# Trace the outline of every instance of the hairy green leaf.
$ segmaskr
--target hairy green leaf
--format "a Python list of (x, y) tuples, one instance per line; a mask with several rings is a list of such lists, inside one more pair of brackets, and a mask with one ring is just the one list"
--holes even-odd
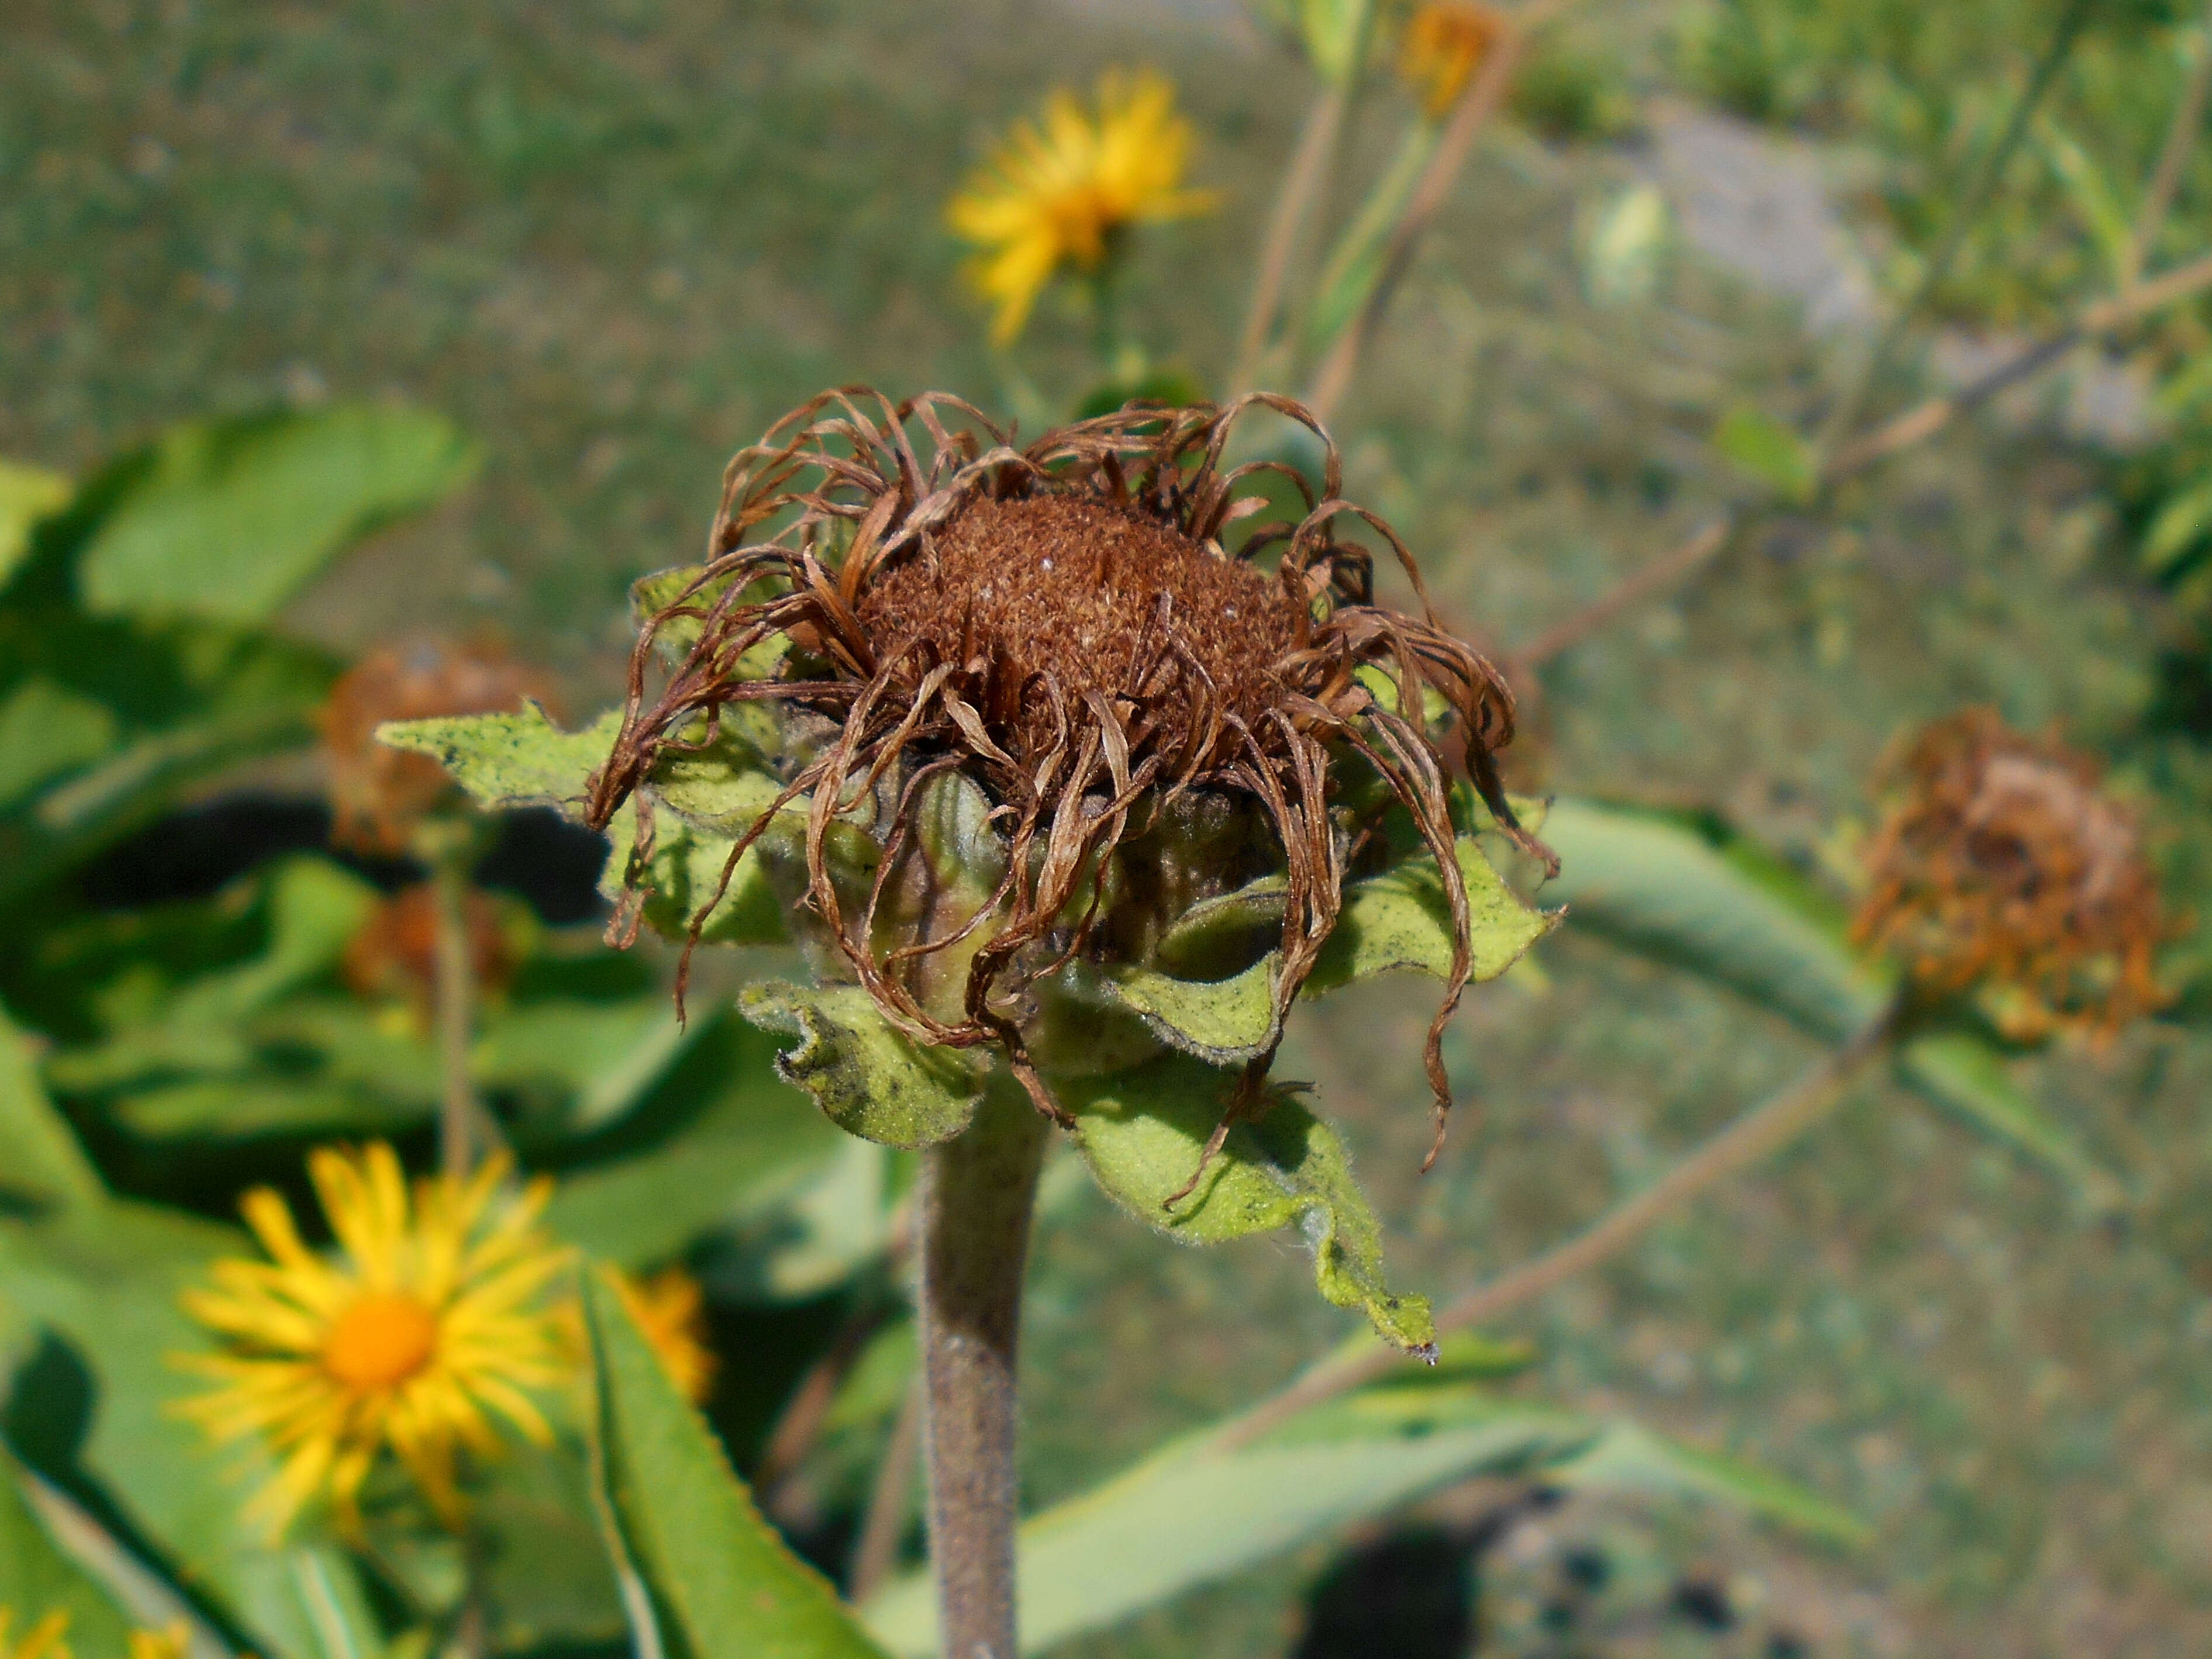
[(887, 1022), (865, 990), (848, 985), (811, 989), (776, 982), (749, 988), (740, 998), (740, 1009), (755, 1025), (800, 1039), (777, 1058), (776, 1072), (784, 1081), (805, 1090), (830, 1120), (850, 1133), (887, 1146), (915, 1150), (954, 1137), (971, 1122), (981, 1098), (982, 1077), (967, 1057), (914, 1042)]
[(1107, 992), (1139, 1016), (1157, 1038), (1218, 1066), (1233, 1065), (1269, 1052), (1280, 1036), (1274, 1002), (1280, 965), (1280, 954), (1273, 952), (1242, 972), (1221, 981), (1186, 981), (1136, 965), (1111, 969), (1101, 979)]
[(637, 1634), (641, 1651), (678, 1652), (697, 1659), (872, 1659), (882, 1651), (859, 1628), (824, 1579), (793, 1555), (759, 1513), (710, 1430), (671, 1383), (656, 1355), (607, 1286), (586, 1274), (583, 1288), (596, 1381), (595, 1457), (610, 1548), (645, 1592), (631, 1598), (631, 1616), (653, 1626)]
[(590, 775), (606, 760), (622, 722), (617, 711), (574, 733), (562, 731), (539, 705), (531, 701), (519, 712), (483, 714), (388, 723), (378, 729), (378, 740), (391, 747), (422, 754), (439, 762), (478, 804), (488, 808), (540, 804), (573, 810), (581, 800)]
[(345, 546), (386, 523), (440, 501), (474, 475), (479, 454), (450, 422), (432, 413), (393, 408), (340, 405), (320, 410), (190, 424), (167, 431), (125, 475), (121, 487), (78, 557), (76, 581), (85, 605), (94, 613), (149, 617), (186, 616), (244, 624), (264, 622)]
[[(1350, 885), (1337, 925), (1324, 947), (1307, 984), (1316, 993), (1399, 969), (1414, 969), (1443, 979), (1450, 973), (1454, 938), (1444, 883), (1425, 849), (1408, 857), (1390, 870)], [(1497, 978), (1560, 922), (1561, 914), (1527, 905), (1499, 876), (1474, 838), (1461, 837), (1455, 845), (1470, 908), (1473, 980), (1479, 983)]]
[(1062, 1103), (1078, 1121), (1074, 1136), (1101, 1187), (1119, 1206), (1151, 1226), (1190, 1243), (1213, 1243), (1295, 1225), (1314, 1253), (1317, 1286), (1329, 1302), (1364, 1311), (1379, 1333), (1402, 1348), (1421, 1350), (1435, 1340), (1429, 1307), (1424, 1299), (1392, 1293), (1383, 1278), (1380, 1226), (1352, 1174), (1348, 1155), (1334, 1130), (1294, 1100), (1278, 1097), (1258, 1121), (1238, 1123), (1188, 1195), (1168, 1202), (1197, 1173), (1202, 1148), (1228, 1106), (1233, 1077), (1182, 1056), (1167, 1056), (1134, 1070), (1104, 1078), (1056, 1081)]

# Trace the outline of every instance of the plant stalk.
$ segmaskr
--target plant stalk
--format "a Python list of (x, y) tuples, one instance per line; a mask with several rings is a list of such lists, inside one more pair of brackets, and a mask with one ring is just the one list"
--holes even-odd
[(939, 1605), (939, 1652), (948, 1659), (1016, 1659), (1015, 1533), (1018, 1518), (1016, 1361), (1024, 1262), (1047, 1132), (1047, 1122), (1018, 1091), (992, 1089), (966, 1132), (924, 1153), (920, 1190), (921, 1317), (925, 1388), (922, 1428), (928, 1477), (928, 1531)]
[(2196, 59), (2186, 77), (2154, 167), (2146, 186), (2129, 242), (2118, 288), (2124, 295), (2136, 286), (2165, 226), (2183, 173), (2203, 122), (2209, 96), (2212, 96), (2212, 7), (2208, 7), (2200, 31)]
[(465, 1176), (473, 1166), (477, 1152), (476, 1128), (480, 1111), (469, 1075), (476, 999), (473, 950), (466, 911), (470, 881), (470, 837), (459, 833), (443, 839), (430, 860), (435, 912), (433, 996), (441, 1084), (439, 1120), (439, 1153), (441, 1171), (457, 1177)]
[(1326, 82), (1307, 117), (1296, 151), (1284, 175), (1259, 258), (1254, 291), (1231, 374), (1231, 394), (1253, 389), (1282, 301), (1293, 256), (1340, 140), (1350, 99), (1349, 87)]

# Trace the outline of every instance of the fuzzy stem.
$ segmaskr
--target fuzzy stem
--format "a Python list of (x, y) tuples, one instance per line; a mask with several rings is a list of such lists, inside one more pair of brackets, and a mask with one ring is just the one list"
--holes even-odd
[(1016, 1659), (1015, 1529), (1018, 1517), (1016, 1359), (1024, 1262), (1047, 1123), (1017, 1091), (993, 1089), (967, 1131), (924, 1153), (920, 1196), (921, 1308), (925, 1387), (924, 1443), (928, 1474), (930, 1547), (939, 1601), (939, 1653), (950, 1659)]
[(466, 901), (470, 886), (471, 838), (463, 833), (440, 838), (430, 858), (436, 923), (434, 961), (434, 1004), (441, 1083), (439, 1120), (440, 1167), (445, 1173), (464, 1177), (474, 1164), (477, 1150), (475, 1129), (479, 1110), (468, 1073), (477, 996)]

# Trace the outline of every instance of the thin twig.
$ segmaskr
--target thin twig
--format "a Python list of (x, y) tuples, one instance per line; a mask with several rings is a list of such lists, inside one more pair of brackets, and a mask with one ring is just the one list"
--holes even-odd
[(2196, 58), (2185, 80), (2151, 177), (2147, 184), (2124, 253), (2118, 288), (2124, 295), (2135, 287), (2166, 223), (2188, 160), (2201, 130), (2209, 96), (2212, 94), (2212, 7), (2209, 7), (2198, 41)]
[[(2212, 289), (2212, 255), (2205, 256), (2086, 307), (2066, 329), (2020, 353), (1958, 391), (1930, 398), (1837, 451), (1820, 475), (1823, 490), (1933, 436), (1959, 416), (1979, 407), (2014, 384), (2050, 366), (2081, 343), (2118, 331), (2156, 311)], [(1702, 528), (1686, 542), (1632, 572), (1605, 594), (1509, 655), (1516, 681), (1524, 686), (1534, 672), (1616, 620), (1625, 611), (1678, 585), (1710, 565), (1734, 542), (1748, 514), (1739, 511)]]
[(1253, 295), (1234, 361), (1230, 390), (1232, 395), (1253, 389), (1281, 302), (1296, 247), (1340, 139), (1350, 100), (1349, 87), (1328, 82), (1310, 111), (1297, 147), (1285, 173), (1260, 255)]
[[(1814, 1126), (1840, 1104), (1866, 1066), (1887, 1050), (1895, 1026), (1887, 1014), (1821, 1059), (1783, 1092), (1739, 1118), (1670, 1168), (1656, 1183), (1619, 1204), (1583, 1231), (1463, 1296), (1440, 1311), (1435, 1321), (1439, 1335), (1485, 1323), (1547, 1293), (1562, 1283), (1619, 1255), (1662, 1220), (1727, 1179), (1759, 1162)], [(1393, 1350), (1364, 1345), (1317, 1363), (1283, 1390), (1228, 1424), (1210, 1443), (1209, 1450), (1224, 1452), (1251, 1443), (1300, 1414), (1332, 1397), (1390, 1373), (1403, 1359)]]
[(1737, 516), (1728, 511), (1701, 527), (1677, 548), (1632, 573), (1595, 602), (1549, 629), (1509, 656), (1510, 679), (1518, 685), (1525, 682), (1539, 668), (1610, 624), (1620, 614), (1657, 593), (1676, 586), (1719, 556), (1729, 543)]
[(896, 1565), (899, 1546), (903, 1535), (921, 1445), (923, 1386), (918, 1375), (902, 1398), (878, 1463), (848, 1576), (846, 1597), (855, 1605), (865, 1603), (887, 1579)]
[(1909, 298), (1884, 327), (1851, 391), (1841, 400), (1826, 424), (1822, 447), (1827, 447), (1853, 427), (1905, 334), (1948, 278), (1977, 220), (2001, 183), (2004, 170), (2030, 130), (2033, 116), (2063, 66), (2098, 0), (2070, 0), (2029, 78), (1996, 144), (1988, 152), (1975, 179), (1960, 197), (1950, 224)]
[(837, 1392), (892, 1311), (887, 1303), (873, 1299), (845, 1320), (828, 1347), (805, 1372), (772, 1427), (753, 1474), (753, 1485), (764, 1494), (763, 1503), (772, 1514), (781, 1512), (785, 1486), (818, 1439)]
[(1528, 42), (1535, 31), (1556, 19), (1577, 0), (1534, 0), (1508, 16), (1468, 87), (1463, 91), (1389, 240), (1376, 282), (1354, 319), (1340, 334), (1304, 400), (1324, 421), (1330, 417), (1352, 384), (1365, 350), (1412, 263), (1419, 242), (1445, 203), (1480, 130), (1503, 102)]

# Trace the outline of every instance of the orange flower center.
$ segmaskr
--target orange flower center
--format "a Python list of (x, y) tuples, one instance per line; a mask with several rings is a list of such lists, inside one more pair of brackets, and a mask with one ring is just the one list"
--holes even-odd
[(337, 1383), (354, 1392), (364, 1393), (392, 1388), (421, 1371), (431, 1359), (437, 1342), (438, 1323), (434, 1313), (411, 1297), (396, 1293), (367, 1294), (353, 1303), (335, 1320), (324, 1343), (321, 1358), (324, 1369)]

